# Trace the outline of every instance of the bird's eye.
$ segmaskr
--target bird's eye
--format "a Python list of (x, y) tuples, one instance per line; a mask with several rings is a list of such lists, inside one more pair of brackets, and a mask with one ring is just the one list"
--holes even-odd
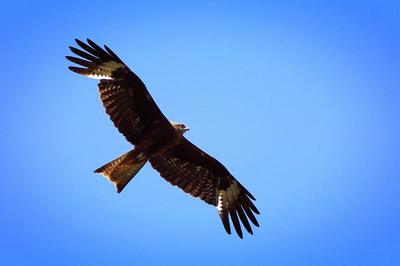
[(184, 129), (185, 127), (186, 126), (182, 124), (181, 123), (180, 128)]

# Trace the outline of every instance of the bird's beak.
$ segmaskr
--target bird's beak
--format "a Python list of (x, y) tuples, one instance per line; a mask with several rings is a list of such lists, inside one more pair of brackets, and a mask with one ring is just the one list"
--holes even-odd
[(186, 131), (189, 131), (191, 129), (188, 127), (186, 127)]

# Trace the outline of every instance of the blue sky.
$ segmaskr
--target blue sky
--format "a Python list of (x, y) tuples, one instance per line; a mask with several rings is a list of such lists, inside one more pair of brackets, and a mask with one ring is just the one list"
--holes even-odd
[[(2, 184), (0, 188), (0, 264), (5, 265), (263, 265), (399, 265), (400, 226), (400, 145), (399, 141), (400, 121), (400, 5), (398, 1), (278, 1), (271, 3), (260, 1), (146, 1), (51, 2), (47, 1), (3, 1), (0, 5), (2, 63), (0, 67), (2, 124), (0, 130)], [(101, 176), (93, 174), (93, 170), (130, 149), (129, 145), (113, 126), (104, 111), (98, 98), (96, 82), (68, 71), (65, 58), (74, 39), (89, 37), (100, 44), (107, 44), (140, 76), (163, 111), (169, 119), (187, 123), (191, 129), (187, 137), (223, 163), (257, 198), (260, 226), (253, 236), (245, 235), (244, 240), (226, 235), (215, 209), (169, 185), (150, 166), (146, 166), (121, 194), (117, 194), (112, 184)]]

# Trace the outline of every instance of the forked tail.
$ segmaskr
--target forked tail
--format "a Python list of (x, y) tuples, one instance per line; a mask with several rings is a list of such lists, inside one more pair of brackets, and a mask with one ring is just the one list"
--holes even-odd
[(110, 162), (95, 170), (94, 172), (102, 174), (115, 184), (118, 193), (120, 193), (129, 182), (135, 176), (148, 160), (147, 158), (138, 162), (134, 158), (134, 150), (131, 150), (114, 160)]

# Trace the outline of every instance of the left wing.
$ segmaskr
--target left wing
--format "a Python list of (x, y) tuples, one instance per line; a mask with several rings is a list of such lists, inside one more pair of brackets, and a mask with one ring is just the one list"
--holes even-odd
[(70, 66), (69, 69), (74, 72), (91, 78), (100, 79), (98, 86), (100, 98), (107, 113), (117, 129), (124, 135), (126, 139), (134, 145), (139, 143), (147, 137), (147, 133), (152, 131), (152, 129), (164, 127), (165, 134), (174, 134), (175, 132), (170, 123), (161, 111), (149, 93), (145, 85), (137, 75), (126, 66), (120, 58), (108, 47), (104, 45), (104, 49), (89, 39), (87, 39), (87, 44), (81, 41), (76, 39), (76, 43), (81, 49), (70, 47), (70, 50), (79, 57), (67, 56), (66, 58), (80, 67)]
[(184, 192), (189, 193), (194, 197), (198, 197), (209, 204), (216, 206), (220, 217), (227, 233), (231, 234), (229, 219), (230, 218), (239, 237), (243, 238), (242, 230), (239, 220), (250, 234), (253, 234), (248, 217), (254, 225), (258, 227), (259, 225), (253, 213), (259, 214), (259, 212), (252, 202), (255, 198), (236, 180), (222, 164), (191, 143), (188, 139), (183, 138), (182, 142), (171, 149), (158, 156), (150, 158), (150, 162), (154, 169), (158, 171), (162, 177), (172, 184), (181, 188)]

